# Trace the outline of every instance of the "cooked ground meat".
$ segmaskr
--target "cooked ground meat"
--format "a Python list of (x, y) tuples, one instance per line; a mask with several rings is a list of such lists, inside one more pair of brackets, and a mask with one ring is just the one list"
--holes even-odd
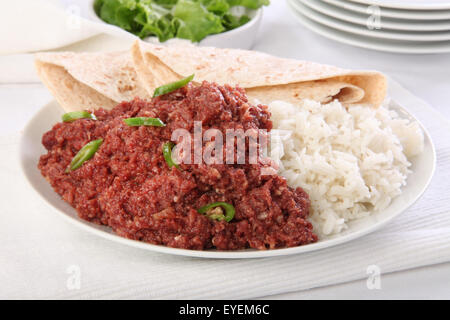
[[(210, 248), (225, 250), (249, 248), (269, 249), (297, 246), (317, 241), (317, 236), (313, 233), (311, 224), (306, 220), (310, 205), (309, 197), (301, 188), (293, 189), (288, 187), (285, 179), (276, 175), (262, 175), (260, 170), (271, 166), (270, 162), (251, 164), (180, 164), (180, 168), (169, 167), (163, 156), (162, 145), (171, 139), (172, 132), (181, 127), (193, 133), (194, 121), (201, 121), (203, 132), (210, 128), (218, 129), (225, 135), (226, 129), (263, 129), (270, 131), (272, 124), (266, 106), (254, 106), (248, 103), (244, 90), (205, 82), (200, 86), (189, 85), (172, 93), (146, 101), (136, 99), (130, 102), (123, 102), (110, 111), (100, 109), (94, 112), (98, 120), (79, 119), (71, 123), (59, 123), (43, 136), (42, 143), (49, 152), (40, 158), (39, 168), (56, 192), (66, 201), (75, 208), (82, 219), (110, 226), (117, 234), (127, 238), (174, 247), (199, 250)], [(196, 210), (203, 206), (216, 201), (223, 201), (234, 205), (236, 212), (234, 219), (230, 222), (212, 220)], [(71, 160), (86, 143), (103, 137), (104, 142), (93, 157), (76, 170), (66, 173)], [(165, 123), (166, 127), (130, 127), (123, 122), (124, 117), (158, 117)]]

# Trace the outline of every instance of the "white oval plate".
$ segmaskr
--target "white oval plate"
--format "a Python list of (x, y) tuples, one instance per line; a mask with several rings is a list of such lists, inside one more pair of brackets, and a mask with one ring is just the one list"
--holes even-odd
[(404, 41), (446, 41), (450, 40), (450, 31), (420, 32), (412, 32), (399, 30), (379, 29), (375, 29), (371, 30), (364, 26), (346, 22), (321, 13), (299, 2), (292, 2), (292, 4), (298, 11), (306, 16), (310, 19), (318, 23), (325, 25), (334, 29), (369, 37), (375, 38)]
[[(399, 9), (384, 7), (380, 7), (380, 13), (382, 17), (395, 18), (399, 19), (420, 20), (439, 20), (450, 19), (450, 10), (417, 10)], [(351, 2), (351, 0), (322, 0), (322, 1), (347, 10), (354, 11), (359, 13), (368, 14), (368, 8), (372, 5), (359, 3)]]
[(349, 0), (351, 1), (369, 5), (377, 5), (383, 7), (412, 10), (445, 10), (450, 9), (450, 0)]
[[(376, 213), (370, 216), (349, 223), (349, 228), (340, 234), (321, 240), (316, 243), (302, 246), (283, 249), (259, 251), (255, 250), (223, 251), (213, 250), (199, 251), (173, 248), (131, 240), (115, 235), (110, 228), (94, 224), (81, 219), (77, 216), (77, 212), (54, 192), (50, 185), (41, 175), (37, 167), (39, 157), (46, 152), (41, 142), (42, 135), (53, 127), (54, 123), (59, 122), (63, 111), (57, 102), (53, 101), (42, 108), (30, 121), (25, 128), (20, 144), (20, 158), (22, 168), (27, 179), (35, 191), (62, 217), (79, 227), (99, 236), (123, 244), (152, 251), (177, 255), (207, 258), (252, 258), (289, 255), (313, 251), (337, 245), (365, 235), (383, 226), (408, 208), (420, 197), (427, 187), (434, 173), (436, 158), (434, 146), (426, 130), (422, 127), (425, 133), (425, 148), (423, 153), (411, 160), (413, 173), (409, 176), (407, 185), (403, 188), (403, 193), (393, 201), (387, 209)], [(415, 119), (406, 110), (393, 103), (392, 107), (400, 113), (403, 118)]]
[[(448, 20), (425, 21), (415, 20), (403, 20), (387, 18), (381, 18), (380, 23), (381, 29), (403, 30), (408, 31), (417, 31), (421, 32), (426, 31), (437, 31), (450, 30), (450, 21)], [(331, 8), (329, 4), (316, 0), (296, 0), (309, 7), (324, 14), (344, 21), (366, 26), (368, 21), (369, 15), (345, 10), (337, 7)]]
[(297, 10), (293, 3), (293, 0), (287, 0), (288, 3), (294, 15), (300, 22), (304, 26), (312, 31), (317, 33), (327, 38), (350, 45), (368, 49), (395, 53), (416, 54), (420, 54), (441, 53), (450, 52), (450, 41), (432, 42), (424, 42), (402, 41), (383, 39), (376, 39), (334, 29), (314, 21), (310, 19)]

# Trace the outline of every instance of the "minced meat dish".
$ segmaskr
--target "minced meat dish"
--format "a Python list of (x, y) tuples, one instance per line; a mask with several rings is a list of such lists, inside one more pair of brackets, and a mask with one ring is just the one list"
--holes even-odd
[[(308, 196), (301, 188), (293, 189), (288, 186), (285, 179), (275, 174), (263, 175), (261, 169), (271, 166), (269, 161), (259, 162), (255, 164), (181, 164), (170, 167), (163, 154), (163, 146), (170, 140), (175, 129), (183, 128), (193, 133), (195, 121), (201, 121), (203, 132), (211, 128), (219, 129), (225, 137), (226, 129), (263, 129), (270, 131), (272, 125), (267, 107), (250, 105), (243, 89), (203, 82), (200, 86), (190, 84), (171, 93), (146, 101), (138, 99), (120, 104), (110, 111), (100, 109), (95, 111), (96, 120), (88, 119), (59, 123), (43, 136), (42, 142), (48, 152), (41, 156), (38, 166), (43, 175), (62, 198), (76, 209), (82, 219), (109, 226), (119, 235), (128, 238), (173, 247), (199, 250), (211, 248), (230, 250), (249, 248), (262, 249), (271, 249), (304, 245), (318, 240), (307, 220), (310, 204)], [(198, 209), (215, 202), (225, 202), (235, 207), (235, 215), (231, 221), (211, 219), (212, 215), (199, 213)], [(83, 146), (96, 139), (104, 139), (93, 157), (74, 170), (67, 170), (73, 158)], [(159, 118), (166, 126), (129, 126), (122, 120), (133, 117), (148, 117)], [(213, 209), (220, 214), (224, 210), (220, 206)]]

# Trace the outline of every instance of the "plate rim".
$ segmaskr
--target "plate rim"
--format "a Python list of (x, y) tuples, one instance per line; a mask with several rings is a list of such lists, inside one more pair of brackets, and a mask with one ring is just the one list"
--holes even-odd
[(426, 39), (424, 34), (418, 33), (412, 33), (416, 31), (410, 31), (411, 34), (401, 34), (397, 32), (407, 32), (409, 31), (389, 29), (372, 30), (368, 29), (359, 24), (354, 24), (321, 12), (310, 7), (306, 4), (307, 0), (292, 2), (292, 6), (296, 7), (299, 12), (305, 15), (307, 14), (308, 19), (309, 19), (333, 29), (367, 37), (388, 40), (423, 42), (450, 41), (450, 31), (435, 31), (438, 32), (447, 32), (446, 38), (436, 39)]
[(450, 2), (447, 4), (434, 4), (430, 5), (422, 4), (418, 4), (408, 5), (403, 3), (396, 0), (392, 1), (392, 2), (387, 4), (383, 3), (383, 4), (378, 0), (350, 0), (348, 1), (359, 3), (370, 5), (376, 5), (382, 7), (392, 8), (395, 9), (418, 10), (449, 10), (450, 8)]
[[(450, 19), (450, 9), (446, 10), (425, 10), (427, 11), (416, 10), (402, 9), (386, 7), (382, 7), (381, 16), (397, 19), (416, 20), (441, 20)], [(348, 11), (352, 11), (362, 13), (366, 13), (367, 9), (370, 5), (352, 1), (348, 0), (321, 0), (321, 1), (344, 9)], [(447, 11), (446, 13), (442, 13), (442, 11)]]
[[(313, 21), (296, 10), (293, 4), (291, 2), (294, 0), (287, 0), (287, 2), (291, 12), (298, 21), (306, 28), (326, 38), (342, 43), (362, 48), (392, 53), (415, 54), (429, 54), (446, 53), (450, 52), (450, 41), (444, 41), (446, 47), (440, 48), (432, 48), (424, 46), (420, 48), (415, 48), (396, 46), (379, 42), (377, 43), (368, 43), (362, 36), (334, 29)], [(361, 40), (354, 38), (356, 37), (361, 37)], [(338, 33), (338, 35), (334, 34), (329, 33)], [(423, 44), (429, 44), (428, 42)], [(370, 38), (369, 40), (374, 40)]]
[[(25, 152), (26, 145), (27, 133), (32, 130), (34, 124), (39, 116), (45, 109), (52, 108), (52, 105), (60, 106), (56, 100), (53, 100), (43, 105), (29, 120), (22, 131), (18, 148), (21, 171), (31, 189), (48, 205), (52, 212), (65, 220), (81, 229), (105, 239), (110, 240), (116, 243), (150, 251), (181, 256), (200, 258), (225, 259), (240, 259), (272, 257), (306, 253), (333, 247), (353, 240), (373, 232), (381, 228), (407, 210), (420, 199), (429, 186), (436, 169), (436, 151), (434, 143), (426, 127), (409, 111), (406, 112), (418, 122), (430, 144), (432, 153), (432, 162), (431, 172), (419, 193), (415, 195), (413, 200), (408, 201), (404, 208), (382, 220), (375, 223), (367, 228), (334, 238), (306, 245), (288, 248), (268, 250), (250, 250), (222, 251), (194, 250), (175, 248), (160, 245), (156, 245), (121, 237), (113, 233), (107, 232), (93, 227), (91, 222), (85, 221), (80, 218), (75, 218), (58, 209), (44, 196), (40, 192), (28, 175), (29, 170), (37, 170), (37, 165), (30, 169), (26, 164)], [(41, 176), (44, 181), (46, 179)]]
[[(438, 21), (440, 20), (434, 20), (430, 21), (422, 20), (410, 21), (403, 19), (404, 21), (390, 18), (380, 19), (382, 29), (423, 32), (444, 31), (450, 31), (450, 21), (446, 20)], [(314, 10), (331, 17), (348, 22), (364, 26), (369, 16), (352, 11), (348, 11), (344, 9), (336, 7), (336, 10), (327, 10), (322, 6), (329, 6), (329, 4), (315, 0), (297, 0), (293, 2), (301, 3)], [(422, 25), (426, 22), (434, 23), (434, 24)], [(422, 23), (421, 26), (416, 26), (417, 23)], [(392, 20), (387, 22), (386, 19)]]

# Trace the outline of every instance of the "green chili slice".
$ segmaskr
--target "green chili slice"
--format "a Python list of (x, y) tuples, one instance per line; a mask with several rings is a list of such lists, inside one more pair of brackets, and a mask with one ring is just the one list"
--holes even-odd
[(154, 97), (155, 97), (169, 93), (175, 91), (175, 90), (183, 87), (193, 80), (194, 76), (194, 74), (191, 75), (178, 81), (167, 84), (159, 87), (155, 89), (153, 96)]
[(96, 152), (103, 142), (103, 139), (99, 139), (90, 142), (86, 144), (86, 145), (82, 147), (72, 160), (69, 167), (66, 171), (67, 172), (75, 170), (81, 167), (84, 162), (92, 158)]
[[(224, 202), (215, 202), (204, 206), (197, 210), (198, 212), (202, 214), (206, 214), (210, 219), (221, 221), (226, 220), (224, 221), (229, 222), (234, 218), (235, 214), (235, 210), (234, 206), (228, 203)], [(216, 213), (213, 212), (210, 214), (207, 213), (212, 209), (217, 207), (221, 207), (226, 210), (225, 211), (225, 216), (224, 214)]]
[(85, 111), (73, 111), (75, 112), (64, 113), (66, 114), (62, 115), (62, 121), (65, 122), (72, 122), (79, 119), (89, 119), (96, 120), (96, 119), (95, 115), (89, 112)]
[(148, 126), (163, 127), (166, 125), (159, 118), (141, 117), (134, 117), (136, 118), (131, 118), (123, 119), (124, 123), (128, 125), (129, 126)]
[(172, 142), (166, 142), (163, 146), (163, 155), (165, 160), (169, 167), (170, 168), (172, 168), (174, 166), (179, 169), (179, 165), (174, 162), (172, 158), (172, 150), (174, 146), (174, 143)]

